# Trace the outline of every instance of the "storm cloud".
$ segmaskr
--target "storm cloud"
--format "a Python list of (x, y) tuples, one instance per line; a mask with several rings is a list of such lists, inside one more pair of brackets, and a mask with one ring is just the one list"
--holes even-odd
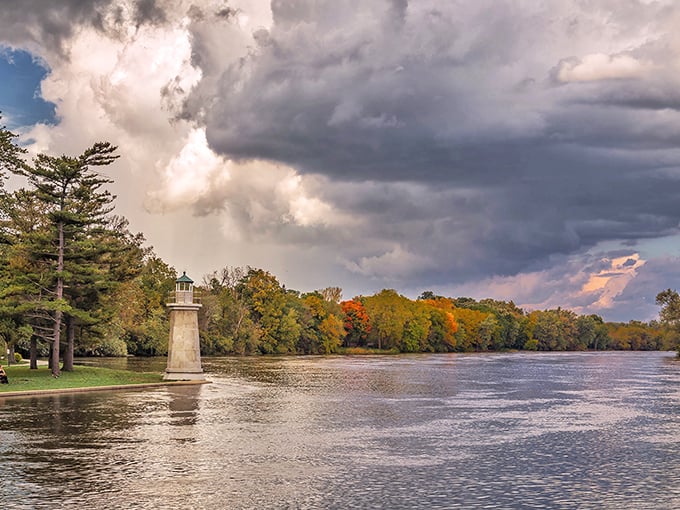
[(41, 0), (4, 0), (1, 7), (2, 17), (0, 24), (2, 28), (2, 40), (6, 43), (23, 47), (40, 53), (46, 50), (68, 56), (69, 42), (75, 31), (84, 26), (92, 26), (112, 36), (122, 33), (131, 25), (138, 27), (146, 23), (154, 24), (165, 21), (164, 11), (157, 0), (134, 0), (123, 2), (111, 2), (107, 0), (68, 0), (52, 2), (45, 2)]
[[(592, 7), (575, 1), (546, 4), (489, 1), (456, 3), (418, 2), (397, 5), (382, 1), (362, 2), (274, 1), (272, 28), (260, 30), (248, 56), (217, 69), (203, 69), (205, 76), (220, 75), (208, 93), (213, 106), (204, 116), (210, 148), (233, 159), (263, 159), (285, 163), (305, 174), (322, 175), (341, 190), (353, 182), (353, 194), (325, 192), (335, 206), (363, 217), (376, 216), (362, 237), (381, 238), (386, 234), (406, 252), (430, 259), (433, 280), (477, 277), (485, 272), (508, 276), (548, 260), (549, 255), (575, 253), (607, 240), (665, 236), (677, 233), (679, 190), (674, 169), (678, 161), (677, 142), (680, 131), (677, 70), (668, 66), (668, 53), (679, 49), (671, 25), (679, 11), (662, 3), (611, 2)], [(194, 94), (206, 93), (200, 83)]]

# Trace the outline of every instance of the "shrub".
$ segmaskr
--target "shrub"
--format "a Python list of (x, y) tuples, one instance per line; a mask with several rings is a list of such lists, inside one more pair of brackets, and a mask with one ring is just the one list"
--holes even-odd
[(531, 350), (535, 351), (538, 350), (538, 346), (539, 346), (538, 340), (531, 338), (525, 342), (525, 343), (523, 347), (524, 350)]

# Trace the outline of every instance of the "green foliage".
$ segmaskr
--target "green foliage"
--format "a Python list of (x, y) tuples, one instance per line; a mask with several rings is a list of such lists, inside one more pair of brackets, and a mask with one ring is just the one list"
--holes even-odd
[(434, 352), (451, 352), (455, 350), (456, 344), (455, 334), (459, 327), (455, 320), (452, 312), (448, 312), (443, 309), (432, 307), (429, 314), (430, 326), (425, 344), (426, 350)]
[(524, 343), (523, 348), (525, 350), (533, 351), (537, 351), (539, 346), (539, 344), (538, 340), (537, 340), (533, 338), (529, 339)]
[(398, 294), (394, 289), (384, 290), (373, 296), (364, 298), (363, 303), (369, 316), (372, 328), (369, 337), (369, 345), (375, 346), (380, 349), (400, 348), (406, 323), (411, 316), (409, 309), (410, 300)]
[(656, 304), (661, 306), (660, 317), (662, 322), (673, 327), (678, 327), (680, 324), (680, 295), (678, 295), (677, 291), (670, 289), (666, 289), (658, 294), (656, 297)]
[(83, 341), (78, 344), (75, 349), (75, 355), (78, 356), (115, 357), (123, 357), (128, 354), (126, 342), (122, 338), (106, 335), (104, 336), (90, 339), (90, 342)]
[[(264, 354), (284, 353), (289, 351), (290, 336), (287, 328), (289, 321), (283, 321), (285, 300), (285, 294), (276, 278), (264, 270), (249, 268), (247, 273), (237, 285), (237, 291), (239, 295), (247, 304), (252, 322), (258, 326), (259, 348), (260, 352)], [(279, 335), (281, 335), (281, 345), (279, 345)]]
[[(26, 153), (25, 149), (20, 148), (15, 142), (17, 135), (7, 130), (4, 126), (0, 126), (0, 187), (2, 186), (4, 178), (6, 177), (5, 171), (15, 172), (18, 169), (22, 167), (23, 163), (22, 154)], [(0, 114), (0, 120), (3, 118)]]
[(344, 315), (338, 302), (341, 298), (342, 289), (331, 287), (303, 295), (295, 291), (285, 289), (272, 274), (260, 269), (226, 267), (220, 271), (206, 276), (203, 281), (203, 307), (199, 315), (199, 325), (202, 340), (201, 347), (202, 353), (211, 355), (230, 354), (246, 355), (259, 354), (328, 354), (338, 351), (345, 337)]
[(110, 329), (104, 334), (110, 344), (117, 338), (125, 343), (127, 352), (131, 354), (151, 356), (166, 354), (169, 335), (169, 319), (164, 305), (170, 291), (175, 287), (176, 271), (147, 249), (141, 261), (141, 270), (136, 277), (118, 286), (105, 300), (105, 305), (110, 314)]
[[(92, 168), (111, 164), (117, 157), (115, 147), (107, 143), (96, 143), (77, 157), (37, 155), (30, 164), (10, 158), (0, 151), (0, 159), (5, 169), (25, 177), (28, 187), (0, 196), (0, 231), (4, 244), (0, 252), (4, 264), (0, 265), (0, 316), (13, 320), (18, 325), (31, 325), (30, 337), (14, 343), (25, 352), (36, 346), (35, 354), (44, 354), (47, 342), (54, 345), (52, 369), (58, 374), (58, 356), (61, 350), (64, 356), (64, 370), (71, 370), (74, 352), (102, 355), (124, 355), (127, 351), (123, 338), (130, 332), (125, 327), (124, 303), (116, 302), (116, 296), (124, 296), (127, 289), (119, 289), (140, 273), (144, 264), (143, 237), (129, 233), (126, 219), (111, 214), (115, 197), (104, 188), (113, 181), (96, 173)], [(155, 342), (163, 328), (153, 323), (140, 325)], [(152, 317), (161, 322), (162, 305), (159, 300)], [(63, 333), (67, 333), (66, 349), (60, 349)]]
[(576, 350), (578, 343), (578, 333), (576, 325), (576, 314), (569, 310), (564, 310), (560, 308), (556, 310), (549, 310), (542, 312), (533, 312), (536, 318), (533, 330), (533, 337), (539, 341), (539, 350), (553, 351)]

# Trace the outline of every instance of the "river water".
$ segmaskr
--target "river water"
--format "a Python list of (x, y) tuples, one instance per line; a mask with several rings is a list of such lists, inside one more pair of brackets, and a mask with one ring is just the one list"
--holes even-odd
[[(6, 509), (71, 508), (110, 509), (421, 508), (680, 509), (680, 364), (671, 353), (602, 353), (431, 355), (370, 357), (204, 358), (209, 385), (25, 398), (0, 398), (0, 507)], [(165, 360), (107, 360), (108, 364), (162, 372)]]

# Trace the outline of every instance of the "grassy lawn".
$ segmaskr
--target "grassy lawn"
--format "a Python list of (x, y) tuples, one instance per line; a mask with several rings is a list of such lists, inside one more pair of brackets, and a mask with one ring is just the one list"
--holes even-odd
[(159, 373), (144, 373), (76, 365), (73, 372), (62, 371), (59, 378), (54, 378), (48, 366), (39, 366), (37, 370), (30, 370), (28, 364), (21, 364), (8, 367), (3, 365), (9, 380), (9, 384), (0, 384), (0, 395), (4, 392), (30, 390), (42, 390), (74, 388), (104, 386), (162, 382), (163, 375)]

